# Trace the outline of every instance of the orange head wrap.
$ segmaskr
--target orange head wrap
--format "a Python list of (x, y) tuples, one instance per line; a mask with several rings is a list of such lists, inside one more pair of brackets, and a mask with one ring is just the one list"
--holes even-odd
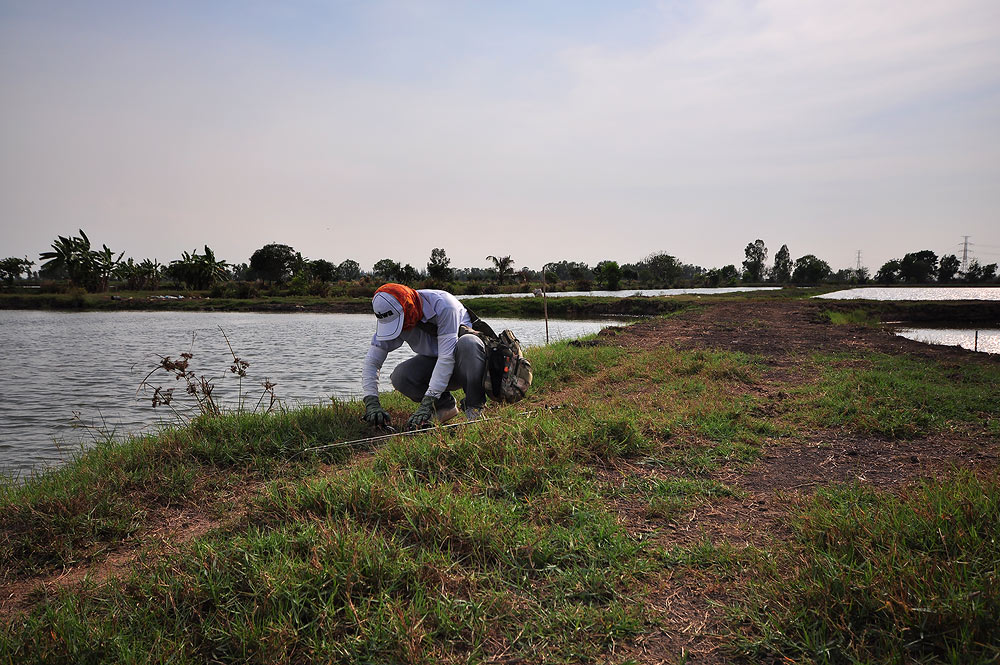
[(405, 331), (413, 329), (422, 318), (422, 302), (420, 297), (416, 290), (404, 285), (395, 283), (387, 283), (377, 289), (375, 293), (384, 292), (392, 296), (400, 303), (403, 308), (404, 316), (404, 321), (402, 329)]

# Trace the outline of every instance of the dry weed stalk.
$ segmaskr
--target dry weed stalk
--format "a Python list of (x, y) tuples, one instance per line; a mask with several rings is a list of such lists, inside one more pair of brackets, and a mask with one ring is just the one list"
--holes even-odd
[[(161, 405), (169, 407), (181, 420), (185, 419), (173, 406), (175, 387), (152, 386), (149, 379), (158, 372), (163, 372), (173, 377), (175, 381), (184, 381), (184, 393), (193, 397), (200, 415), (209, 416), (220, 416), (226, 410), (214, 394), (216, 381), (224, 377), (211, 378), (204, 375), (199, 375), (190, 367), (194, 355), (190, 350), (181, 354), (176, 360), (170, 356), (159, 356), (159, 361), (140, 382), (137, 393), (152, 390), (151, 405), (155, 408)], [(220, 325), (219, 329), (224, 338), (233, 361), (227, 370), (238, 378), (238, 400), (234, 413), (246, 413), (246, 396), (242, 388), (243, 380), (246, 376), (250, 363), (236, 355), (227, 334)], [(280, 402), (275, 393), (276, 384), (266, 377), (261, 382), (261, 394), (250, 413), (268, 413), (276, 408), (280, 408)], [(265, 397), (268, 398), (266, 408), (264, 406)]]

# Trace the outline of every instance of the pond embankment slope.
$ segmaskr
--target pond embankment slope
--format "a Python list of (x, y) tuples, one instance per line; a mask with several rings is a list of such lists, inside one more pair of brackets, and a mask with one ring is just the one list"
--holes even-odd
[[(0, 507), (2, 570), (0, 661), (158, 662), (167, 659), (228, 662), (722, 662), (947, 660), (950, 654), (985, 663), (1000, 653), (997, 512), (1000, 507), (1000, 358), (902, 340), (873, 325), (835, 325), (828, 320), (829, 303), (762, 300), (709, 303), (583, 340), (535, 350), (536, 388), (528, 401), (493, 411), (494, 419), (363, 448), (306, 449), (363, 435), (356, 403), (265, 416), (234, 415), (195, 421), (189, 428), (99, 449), (68, 468), (5, 490)], [(384, 400), (399, 421), (411, 406), (392, 396)]]
[[(183, 297), (141, 292), (118, 294), (58, 294), (22, 292), (0, 293), (0, 310), (93, 311), (158, 311), (359, 313), (370, 313), (370, 297), (265, 296), (253, 298), (212, 298), (203, 293), (189, 293)], [(467, 296), (464, 301), (471, 309), (483, 315), (541, 318), (546, 310), (551, 317), (590, 318), (605, 316), (654, 316), (672, 313), (697, 305), (730, 302), (766, 302), (799, 300), (836, 290), (832, 287), (800, 287), (754, 292), (715, 294), (690, 294), (666, 297), (630, 296), (618, 298), (587, 296), (557, 297), (516, 297), (504, 298)], [(907, 301), (824, 300), (820, 306), (830, 311), (852, 311), (863, 309), (884, 320), (905, 320), (913, 322), (964, 323), (1000, 322), (1000, 302), (981, 301)]]
[[(106, 294), (41, 294), (8, 293), (0, 295), (0, 309), (38, 310), (71, 312), (82, 311), (170, 311), (290, 313), (371, 313), (371, 297), (334, 297), (288, 296), (239, 299), (235, 298), (213, 298), (202, 295), (190, 295), (183, 297), (143, 294), (119, 296)], [(650, 316), (664, 314), (685, 308), (690, 300), (681, 298), (633, 297), (619, 298), (576, 296), (546, 299), (548, 314), (553, 317), (582, 318), (623, 315), (632, 316)], [(511, 298), (470, 298), (464, 300), (472, 310), (484, 315), (541, 318), (546, 308), (542, 298), (533, 297)]]

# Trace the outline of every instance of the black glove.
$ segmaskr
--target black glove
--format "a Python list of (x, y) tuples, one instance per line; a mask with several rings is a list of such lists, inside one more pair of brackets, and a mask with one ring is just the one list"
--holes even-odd
[(407, 421), (406, 426), (406, 430), (413, 430), (420, 429), (428, 425), (433, 415), (435, 405), (437, 398), (426, 394), (421, 401), (419, 406)]
[(363, 399), (366, 409), (363, 420), (370, 425), (377, 427), (388, 427), (391, 423), (391, 417), (389, 413), (383, 409), (377, 395), (367, 395)]

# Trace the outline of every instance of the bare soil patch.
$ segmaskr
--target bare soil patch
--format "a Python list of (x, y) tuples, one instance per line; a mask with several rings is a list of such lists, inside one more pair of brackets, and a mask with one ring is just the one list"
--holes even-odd
[(1000, 358), (989, 354), (975, 353), (954, 347), (925, 344), (893, 335), (890, 331), (875, 327), (831, 324), (823, 320), (819, 312), (826, 308), (824, 304), (806, 301), (722, 303), (664, 318), (645, 321), (623, 329), (608, 329), (601, 332), (606, 341), (627, 347), (650, 348), (664, 344), (670, 344), (680, 349), (719, 349), (753, 354), (775, 359), (819, 351), (832, 352), (863, 349), (892, 354), (905, 354), (921, 357), (991, 364), (1000, 368)]

